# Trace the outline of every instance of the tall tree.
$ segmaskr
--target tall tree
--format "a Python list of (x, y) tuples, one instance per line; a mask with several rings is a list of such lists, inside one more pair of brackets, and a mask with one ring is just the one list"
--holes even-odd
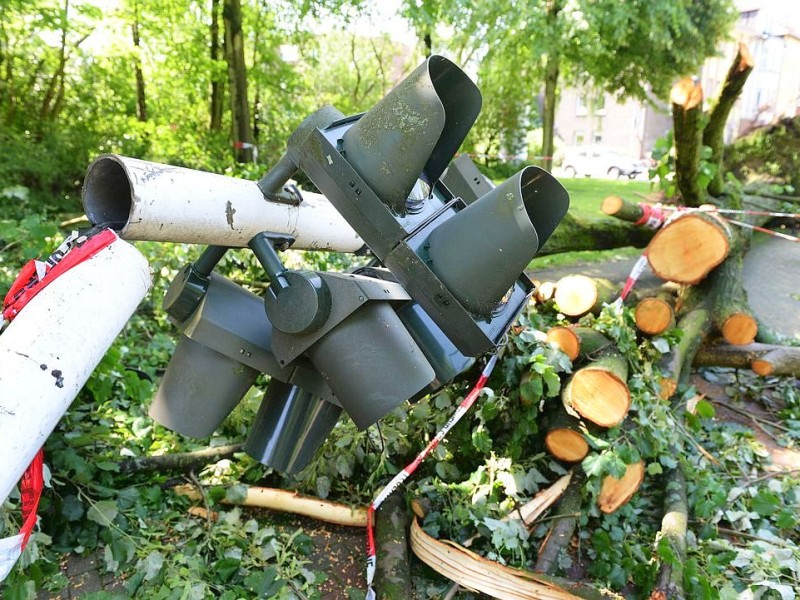
[(220, 0), (211, 0), (210, 46), (209, 50), (211, 62), (211, 73), (210, 122), (209, 127), (211, 131), (218, 132), (222, 127), (223, 105), (224, 87), (223, 82), (216, 67), (221, 58), (220, 28), (219, 23)]
[[(587, 83), (600, 90), (619, 95), (647, 99), (653, 97), (666, 98), (672, 81), (677, 77), (694, 72), (705, 58), (713, 54), (718, 41), (729, 32), (735, 15), (731, 0), (706, 0), (699, 2), (684, 0), (627, 0), (490, 0), (467, 4), (457, 0), (439, 0), (418, 5), (407, 0), (407, 12), (415, 23), (425, 23), (420, 11), (435, 9), (440, 21), (451, 26), (454, 33), (448, 44), (466, 62), (489, 56), (528, 57), (526, 66), (537, 73), (538, 88), (529, 90), (529, 102), (533, 103), (543, 87), (545, 99), (542, 154), (552, 157), (555, 109), (558, 87), (563, 83)], [(504, 98), (485, 97), (485, 102), (505, 102)]]
[(140, 34), (139, 32), (140, 22), (139, 4), (138, 0), (134, 0), (133, 5), (133, 20), (131, 24), (132, 39), (134, 47), (134, 65), (136, 84), (137, 108), (137, 116), (138, 120), (143, 122), (147, 120), (147, 111), (145, 87), (145, 82), (142, 68)]
[(247, 91), (247, 73), (245, 61), (242, 27), (242, 12), (239, 0), (224, 0), (223, 9), (223, 16), (225, 32), (225, 52), (228, 69), (229, 86), (232, 117), (232, 129), (234, 152), (235, 159), (239, 162), (251, 162), (253, 158), (254, 142), (250, 116), (250, 110)]

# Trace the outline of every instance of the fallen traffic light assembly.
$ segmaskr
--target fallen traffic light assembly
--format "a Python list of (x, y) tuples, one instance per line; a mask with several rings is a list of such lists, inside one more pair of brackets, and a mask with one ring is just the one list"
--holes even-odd
[[(290, 138), (284, 157), (257, 183), (109, 155), (99, 157), (89, 168), (83, 192), (84, 207), (93, 225), (111, 225), (123, 238), (203, 243), (210, 246), (172, 282), (163, 306), (182, 335), (151, 408), (153, 419), (178, 432), (195, 437), (210, 436), (263, 372), (271, 378), (245, 446), (247, 452), (265, 464), (284, 472), (297, 472), (306, 465), (333, 428), (343, 409), (359, 428), (367, 428), (402, 403), (435, 391), (471, 366), (478, 357), (495, 349), (527, 301), (533, 284), (521, 273), (567, 212), (568, 194), (552, 176), (537, 167), (527, 167), (495, 188), (466, 157), (450, 163), (481, 110), (481, 92), (461, 70), (442, 56), (431, 56), (367, 113), (347, 118), (330, 106), (310, 115)], [(373, 257), (369, 265), (346, 273), (285, 269), (279, 252), (291, 247), (363, 252)], [(247, 246), (254, 252), (270, 281), (264, 299), (212, 271), (230, 248)], [(324, 199), (286, 184), (299, 169), (317, 186)]]

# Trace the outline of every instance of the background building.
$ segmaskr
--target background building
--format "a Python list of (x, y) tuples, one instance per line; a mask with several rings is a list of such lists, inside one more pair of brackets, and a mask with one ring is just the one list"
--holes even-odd
[[(753, 57), (755, 66), (726, 124), (725, 141), (729, 142), (757, 127), (800, 114), (800, 2), (781, 0), (737, 0), (736, 5), (740, 15), (730, 40), (720, 45), (719, 56), (706, 60), (699, 75), (707, 101), (712, 101), (717, 96), (740, 42), (745, 43)], [(611, 95), (585, 88), (564, 88), (561, 94), (555, 120), (556, 134), (564, 146), (588, 144), (601, 144), (622, 153), (639, 158), (649, 156), (657, 139), (671, 129), (672, 123), (667, 106), (656, 107), (634, 100), (619, 102)]]

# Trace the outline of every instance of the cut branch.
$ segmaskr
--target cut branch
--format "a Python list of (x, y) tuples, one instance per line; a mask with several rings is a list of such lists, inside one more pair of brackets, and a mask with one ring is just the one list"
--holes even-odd
[(375, 581), (375, 588), (378, 598), (389, 600), (404, 600), (411, 597), (412, 592), (407, 545), (407, 531), (409, 520), (404, 499), (402, 494), (393, 494), (388, 497), (376, 514), (375, 530), (377, 553), (377, 559)]
[(242, 444), (236, 444), (217, 447), (213, 447), (191, 452), (177, 453), (154, 456), (146, 456), (126, 459), (119, 463), (120, 472), (124, 474), (170, 470), (178, 470), (186, 472), (198, 469), (221, 460), (231, 458), (236, 453), (242, 451)]
[[(263, 508), (301, 515), (339, 525), (355, 527), (366, 527), (367, 517), (366, 510), (362, 508), (355, 508), (342, 504), (302, 495), (291, 491), (268, 488), (248, 487), (244, 499), (234, 502), (223, 499), (223, 503), (243, 506)], [(176, 493), (194, 500), (201, 500), (201, 494), (192, 486), (183, 485), (174, 488)]]
[(726, 344), (708, 344), (701, 347), (695, 356), (693, 365), (697, 367), (704, 366), (714, 366), (741, 369), (751, 369), (761, 375), (785, 375), (796, 376), (800, 369), (800, 348), (796, 347), (757, 343), (737, 346)]
[(671, 599), (680, 600), (685, 597), (683, 582), (684, 571), (683, 566), (686, 560), (687, 544), (686, 540), (688, 515), (685, 478), (682, 470), (679, 465), (668, 473), (659, 547), (666, 543), (669, 550), (667, 560), (662, 552), (662, 562), (657, 584), (650, 596), (650, 600), (664, 600)]
[(554, 516), (557, 517), (540, 548), (535, 566), (534, 571), (541, 573), (553, 574), (557, 568), (559, 555), (566, 550), (577, 526), (582, 502), (582, 490), (585, 477), (582, 470), (578, 469), (574, 474), (571, 482), (558, 504)]
[(568, 213), (537, 255), (542, 256), (572, 251), (592, 251), (613, 249), (631, 246), (639, 248), (645, 247), (653, 236), (654, 231), (615, 219), (582, 219)]
[(708, 185), (708, 193), (718, 197), (723, 191), (724, 186), (723, 167), (724, 133), (725, 125), (733, 105), (740, 95), (743, 87), (754, 66), (754, 61), (746, 45), (739, 42), (737, 53), (732, 63), (717, 99), (716, 103), (709, 115), (709, 120), (703, 131), (703, 144), (710, 147), (712, 152), (710, 161), (717, 166), (716, 172)]
[(676, 155), (675, 159), (676, 181), (685, 205), (692, 207), (700, 206), (703, 202), (704, 192), (698, 183), (698, 179), (702, 139), (701, 125), (703, 93), (700, 83), (686, 76), (673, 86), (670, 95), (672, 109)]
[(674, 327), (675, 323), (674, 311), (672, 304), (669, 300), (672, 297), (656, 296), (657, 297), (645, 298), (638, 302), (634, 312), (634, 319), (637, 327), (642, 333), (652, 336), (658, 335)]

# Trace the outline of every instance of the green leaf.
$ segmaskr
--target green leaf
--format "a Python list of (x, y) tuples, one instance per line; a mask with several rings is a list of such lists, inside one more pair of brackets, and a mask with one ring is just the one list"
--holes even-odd
[(322, 499), (327, 498), (330, 492), (331, 488), (331, 482), (329, 477), (323, 475), (316, 478), (316, 492), (318, 497)]
[(144, 566), (144, 577), (145, 581), (149, 581), (153, 579), (158, 575), (162, 568), (164, 563), (164, 557), (160, 552), (153, 550), (155, 551), (150, 552), (144, 561), (143, 568)]
[(92, 521), (102, 526), (107, 526), (111, 524), (119, 512), (116, 501), (112, 500), (103, 500), (92, 504), (87, 512), (87, 518)]
[(760, 490), (752, 500), (752, 510), (756, 512), (759, 516), (767, 517), (775, 513), (782, 505), (780, 498), (775, 494), (766, 490)]
[(225, 500), (232, 504), (240, 504), (246, 499), (248, 487), (245, 485), (238, 484), (228, 487), (225, 491)]
[(216, 562), (213, 568), (214, 568), (217, 578), (223, 583), (229, 582), (235, 574), (239, 571), (241, 563), (239, 560), (231, 557), (226, 557)]
[(472, 444), (475, 449), (484, 454), (490, 452), (492, 448), (492, 439), (482, 423), (473, 429), (471, 439), (472, 437)]
[(798, 523), (798, 519), (795, 513), (791, 510), (785, 507), (777, 516), (775, 520), (775, 524), (782, 529), (793, 529)]
[(68, 495), (63, 498), (60, 509), (61, 514), (66, 520), (71, 522), (79, 520), (83, 515), (85, 510), (82, 502), (74, 495)]
[(663, 470), (662, 466), (656, 462), (652, 462), (647, 465), (647, 474), (652, 476), (662, 474)]
[(699, 400), (695, 407), (696, 414), (702, 418), (707, 419), (712, 419), (715, 415), (715, 409), (713, 405), (709, 402), (705, 400)]

